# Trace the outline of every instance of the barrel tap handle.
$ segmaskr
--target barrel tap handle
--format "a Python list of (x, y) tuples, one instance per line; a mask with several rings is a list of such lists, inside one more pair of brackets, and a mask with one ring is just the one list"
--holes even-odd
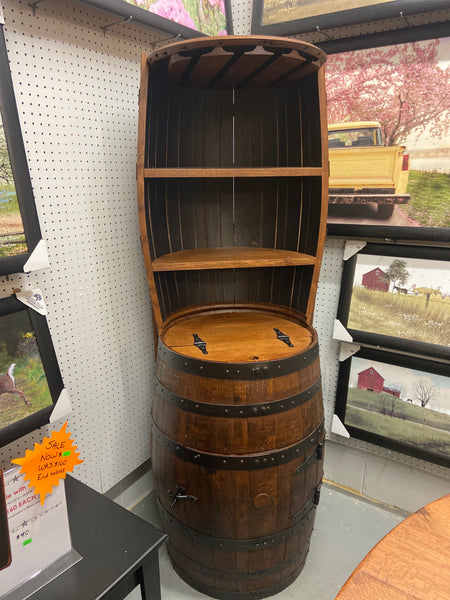
[(168, 491), (168, 494), (171, 501), (170, 508), (172, 508), (176, 505), (179, 500), (189, 500), (196, 503), (198, 502), (198, 498), (195, 497), (186, 493), (186, 488), (178, 484), (173, 490)]

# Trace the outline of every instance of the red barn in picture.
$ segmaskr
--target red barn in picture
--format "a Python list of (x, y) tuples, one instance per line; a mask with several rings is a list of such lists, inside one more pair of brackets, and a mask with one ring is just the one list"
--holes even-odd
[(380, 291), (387, 292), (389, 288), (389, 279), (386, 278), (386, 275), (383, 270), (379, 268), (376, 268), (362, 275), (362, 286), (368, 289)]
[(384, 392), (392, 395), (400, 399), (400, 390), (391, 388), (384, 385), (385, 379), (372, 367), (370, 367), (358, 373), (358, 377), (357, 388), (378, 393)]
[(372, 367), (358, 373), (358, 377), (357, 388), (365, 390), (372, 391), (376, 393), (380, 393), (383, 391), (384, 383), (384, 378)]

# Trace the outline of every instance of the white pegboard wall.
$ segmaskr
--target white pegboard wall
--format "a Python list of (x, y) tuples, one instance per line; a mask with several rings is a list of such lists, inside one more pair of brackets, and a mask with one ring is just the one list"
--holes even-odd
[[(47, 305), (49, 326), (64, 381), (73, 406), (69, 427), (85, 461), (77, 470), (76, 476), (104, 492), (146, 460), (150, 453), (149, 428), (151, 389), (153, 370), (153, 344), (149, 296), (139, 239), (135, 173), (137, 137), (139, 69), (141, 51), (149, 52), (154, 42), (164, 37), (142, 27), (125, 24), (109, 29), (105, 37), (100, 26), (115, 20), (111, 15), (95, 11), (75, 2), (63, 3), (47, 0), (38, 5), (35, 18), (27, 2), (4, 1), (5, 33), (18, 109), (42, 233), (49, 250), (50, 269), (28, 275), (16, 275), (2, 282), (2, 295), (9, 295), (14, 287), (41, 287)], [(1, 465), (8, 466), (11, 458), (42, 438), (51, 428), (47, 427), (0, 451)]]
[(336, 40), (351, 37), (358, 37), (383, 32), (392, 32), (413, 27), (418, 27), (432, 23), (445, 21), (450, 19), (450, 9), (446, 10), (441, 10), (430, 13), (406, 14), (399, 14), (397, 17), (368, 23), (358, 23), (350, 26), (331, 28), (322, 31), (318, 30), (298, 35), (291, 36), (296, 39), (301, 39), (310, 43), (317, 44), (322, 42), (326, 42), (331, 38)]
[(231, 0), (233, 27), (233, 31), (235, 35), (247, 35), (251, 32), (252, 12), (252, 0)]
[(345, 242), (337, 239), (327, 239), (325, 245), (317, 292), (313, 323), (318, 333), (322, 382), (326, 431), (330, 431), (334, 408), (338, 374), (339, 342), (332, 339), (333, 335), (334, 316), (336, 315), (339, 296), (340, 283), (343, 266), (342, 256)]

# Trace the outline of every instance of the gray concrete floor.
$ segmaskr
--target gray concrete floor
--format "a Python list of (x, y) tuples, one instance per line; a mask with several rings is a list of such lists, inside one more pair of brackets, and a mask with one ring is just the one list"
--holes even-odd
[[(406, 514), (388, 509), (380, 505), (374, 504), (328, 483), (323, 483), (309, 554), (305, 567), (296, 581), (283, 591), (271, 598), (278, 600), (334, 600), (339, 590), (368, 551), (392, 529), (405, 518)], [(166, 549), (160, 550), (160, 563), (162, 600), (203, 600), (209, 598), (187, 585), (175, 572), (169, 560)], [(153, 492), (133, 508), (132, 512), (156, 526), (161, 527)], [(141, 595), (137, 588), (126, 600), (141, 600)]]

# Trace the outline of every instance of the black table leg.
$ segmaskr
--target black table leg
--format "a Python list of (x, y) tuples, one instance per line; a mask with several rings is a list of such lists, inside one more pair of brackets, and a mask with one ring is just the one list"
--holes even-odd
[(142, 600), (161, 600), (160, 585), (160, 575), (159, 568), (158, 551), (156, 550), (146, 559), (140, 570)]

